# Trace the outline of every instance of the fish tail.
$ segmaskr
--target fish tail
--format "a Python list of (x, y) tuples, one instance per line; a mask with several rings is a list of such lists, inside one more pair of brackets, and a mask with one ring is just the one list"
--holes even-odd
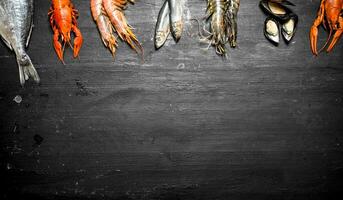
[(33, 65), (31, 60), (29, 56), (25, 53), (20, 53), (22, 54), (17, 54), (17, 60), (19, 71), (19, 76), (21, 85), (24, 86), (26, 80), (27, 80), (31, 77), (34, 81), (38, 83), (40, 82), (40, 78), (34, 66)]

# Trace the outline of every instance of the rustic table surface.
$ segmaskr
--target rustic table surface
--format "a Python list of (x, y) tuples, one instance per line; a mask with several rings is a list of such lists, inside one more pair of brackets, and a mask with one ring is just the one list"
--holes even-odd
[[(263, 23), (266, 16), (261, 11), (256, 0), (242, 0), (238, 20), (239, 32), (237, 49), (229, 49), (227, 61), (219, 58), (212, 48), (206, 50), (207, 45), (200, 43), (197, 34), (197, 25), (189, 19), (203, 17), (206, 9), (206, 0), (187, 0), (185, 33), (177, 45), (171, 38), (164, 47), (156, 52), (153, 45), (154, 25), (163, 0), (140, 0), (128, 7), (126, 14), (145, 50), (144, 62), (124, 43), (120, 43), (115, 61), (103, 45), (91, 16), (88, 1), (74, 0), (74, 4), (80, 12), (79, 25), (85, 40), (79, 59), (73, 59), (71, 49), (67, 47), (65, 58), (66, 65), (60, 64), (52, 47), (52, 33), (47, 17), (50, 1), (35, 0), (35, 25), (28, 52), (42, 79), (41, 86), (30, 82), (20, 88), (15, 56), (0, 42), (0, 107), (1, 181), (3, 186), (0, 198), (33, 197), (41, 199), (171, 199), (320, 199), (332, 195), (341, 189), (343, 173), (343, 40), (338, 44), (332, 54), (323, 53), (317, 58), (312, 55), (309, 48), (308, 33), (319, 5), (319, 0), (304, 1), (293, 0), (296, 5), (293, 9), (299, 16), (298, 30), (292, 43), (288, 46), (282, 41), (278, 47), (273, 46), (263, 36)], [(327, 36), (321, 27), (319, 43), (323, 44)], [(19, 105), (12, 99), (19, 94), (23, 100)]]

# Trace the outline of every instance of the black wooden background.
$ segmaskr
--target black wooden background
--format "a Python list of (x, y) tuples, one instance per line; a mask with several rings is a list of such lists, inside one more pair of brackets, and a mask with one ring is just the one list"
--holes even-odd
[[(319, 0), (294, 0), (294, 10), (299, 16), (298, 32), (289, 47), (282, 41), (278, 48), (272, 45), (263, 36), (263, 24), (265, 16), (258, 6), (258, 1), (242, 0), (238, 20), (239, 28), (238, 49), (229, 49), (228, 59), (224, 60), (216, 56), (212, 48), (204, 51), (207, 45), (199, 43), (196, 24), (186, 19), (186, 29), (180, 42), (176, 45), (172, 39), (159, 51), (154, 50), (153, 42), (154, 28), (158, 12), (163, 2), (159, 0), (140, 0), (134, 5), (130, 5), (126, 14), (145, 50), (144, 63), (125, 43), (120, 43), (115, 61), (103, 46), (89, 10), (89, 1), (73, 0), (80, 12), (79, 25), (85, 40), (79, 59), (72, 59), (71, 49), (67, 49), (65, 57), (66, 65), (62, 65), (53, 51), (52, 36), (47, 15), (50, 1), (35, 0), (35, 26), (28, 51), (42, 79), (42, 84), (38, 86), (31, 82), (20, 88), (15, 56), (0, 42), (0, 57), (1, 165), (2, 199), (34, 197), (38, 199), (190, 199), (327, 199), (340, 192), (343, 175), (343, 75), (342, 40), (337, 46), (333, 53), (313, 57), (309, 50), (308, 31), (316, 15)], [(188, 0), (187, 19), (204, 17), (206, 0)], [(327, 35), (321, 28), (319, 43), (323, 44)], [(42, 136), (42, 145), (35, 144), (34, 135)], [(15, 103), (13, 98), (20, 94), (24, 100), (19, 104)]]

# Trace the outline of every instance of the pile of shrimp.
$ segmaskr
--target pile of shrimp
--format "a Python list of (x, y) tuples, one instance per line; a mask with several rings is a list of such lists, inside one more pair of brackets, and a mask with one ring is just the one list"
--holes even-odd
[(203, 40), (205, 40), (210, 46), (214, 46), (218, 55), (226, 57), (226, 51), (225, 44), (229, 43), (232, 48), (236, 47), (237, 43), (237, 15), (239, 8), (240, 0), (207, 0), (207, 8), (206, 19), (210, 26), (209, 30), (204, 29), (208, 34), (207, 36), (203, 36)]
[(114, 32), (116, 32), (120, 39), (124, 41), (133, 49), (138, 53), (140, 52), (143, 56), (143, 50), (142, 46), (133, 32), (132, 27), (128, 23), (123, 12), (125, 10), (128, 3), (134, 3), (134, 0), (91, 0), (91, 10), (93, 18), (96, 23), (98, 28), (101, 35), (102, 40), (104, 44), (111, 52), (114, 58), (115, 57), (116, 49), (118, 45), (117, 40), (118, 39), (114, 36)]

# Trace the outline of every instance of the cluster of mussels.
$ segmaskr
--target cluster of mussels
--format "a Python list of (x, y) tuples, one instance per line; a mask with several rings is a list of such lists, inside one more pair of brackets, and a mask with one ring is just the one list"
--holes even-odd
[(264, 34), (266, 38), (274, 44), (278, 46), (280, 39), (280, 26), (281, 28), (281, 34), (287, 44), (291, 41), (295, 33), (298, 20), (298, 16), (290, 9), (283, 4), (295, 6), (294, 4), (286, 0), (263, 0), (259, 2), (261, 8), (268, 16), (265, 21), (264, 26)]

